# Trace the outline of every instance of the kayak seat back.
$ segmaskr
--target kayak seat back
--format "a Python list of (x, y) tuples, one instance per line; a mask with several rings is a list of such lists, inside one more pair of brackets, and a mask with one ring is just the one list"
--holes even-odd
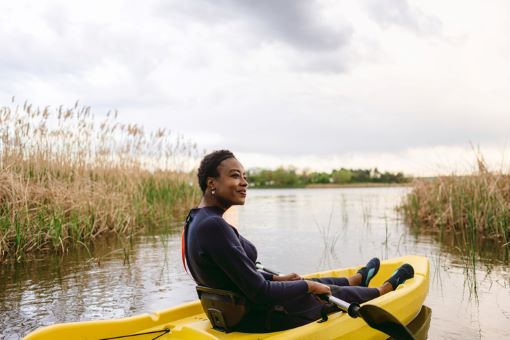
[(228, 333), (234, 330), (235, 326), (239, 324), (243, 318), (249, 311), (249, 307), (247, 303), (246, 298), (237, 293), (230, 291), (206, 287), (197, 285), (196, 287), (197, 293), (204, 311), (214, 328), (221, 331)]

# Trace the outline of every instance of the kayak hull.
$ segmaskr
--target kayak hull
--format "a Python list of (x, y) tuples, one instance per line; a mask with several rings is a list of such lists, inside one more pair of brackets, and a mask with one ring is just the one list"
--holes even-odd
[[(387, 335), (369, 327), (361, 318), (354, 319), (342, 312), (332, 313), (326, 322), (315, 322), (289, 330), (270, 333), (242, 333), (238, 332), (226, 333), (212, 329), (211, 325), (203, 311), (199, 300), (153, 313), (113, 320), (92, 321), (58, 324), (41, 328), (24, 337), (28, 340), (65, 339), (109, 339), (114, 338), (143, 340), (156, 338), (160, 340), (169, 339), (280, 339), (333, 339), (337, 338), (348, 339), (387, 339)], [(376, 287), (380, 285), (403, 263), (409, 263), (415, 268), (415, 277), (402, 284), (395, 291), (367, 302), (367, 304), (377, 305), (392, 314), (403, 324), (407, 325), (419, 314), (424, 301), (428, 293), (429, 283), (429, 263), (427, 257), (415, 256), (405, 256), (382, 261), (379, 272), (371, 282), (370, 287)], [(307, 277), (351, 276), (362, 266), (354, 267), (327, 271), (306, 275)], [(137, 334), (137, 337), (128, 336)]]

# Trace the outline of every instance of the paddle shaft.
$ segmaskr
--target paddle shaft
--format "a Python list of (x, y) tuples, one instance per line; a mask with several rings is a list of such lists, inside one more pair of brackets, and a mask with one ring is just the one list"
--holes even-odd
[(279, 276), (280, 274), (278, 272), (266, 267), (259, 262), (256, 262), (256, 266), (257, 268), (266, 272), (273, 275)]
[(349, 314), (349, 316), (355, 318), (359, 316), (359, 311), (360, 307), (358, 304), (354, 303), (349, 303), (334, 296), (330, 295), (325, 297), (326, 300), (330, 302), (335, 304), (337, 306), (343, 311)]

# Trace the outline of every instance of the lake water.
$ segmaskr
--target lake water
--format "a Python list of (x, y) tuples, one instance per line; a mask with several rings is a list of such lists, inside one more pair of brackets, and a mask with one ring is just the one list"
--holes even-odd
[[(439, 244), (433, 236), (416, 234), (403, 224), (395, 209), (409, 188), (340, 188), (336, 189), (285, 189), (249, 190), (246, 206), (227, 210), (226, 218), (257, 246), (260, 260), (267, 266), (285, 272), (307, 273), (337, 267), (346, 267), (360, 264), (375, 256), (382, 259), (406, 255), (423, 255), (429, 258), (431, 266), (430, 292), (425, 303), (433, 311), (428, 335), (430, 339), (495, 339), (510, 338), (510, 270), (508, 265), (485, 253), (486, 258), (479, 258), (474, 265), (461, 256), (462, 251)], [(194, 284), (182, 268), (180, 253), (180, 227), (174, 226), (163, 232), (120, 240), (113, 238), (98, 242), (89, 250), (81, 248), (63, 256), (47, 256), (21, 264), (9, 263), (0, 265), (0, 339), (18, 339), (37, 327), (64, 322), (117, 318), (158, 310), (196, 299)]]

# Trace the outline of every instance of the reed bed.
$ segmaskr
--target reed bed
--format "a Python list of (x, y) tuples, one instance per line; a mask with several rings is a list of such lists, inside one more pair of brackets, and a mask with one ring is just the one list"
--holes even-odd
[(86, 246), (93, 240), (106, 233), (133, 234), (145, 228), (169, 225), (174, 220), (178, 220), (195, 199), (198, 192), (190, 172), (184, 171), (187, 163), (196, 160), (198, 153), (196, 145), (164, 129), (147, 133), (142, 126), (118, 122), (116, 112), (110, 112), (100, 122), (92, 115), (89, 107), (80, 107), (77, 102), (72, 108), (34, 108), (28, 102), (17, 106), (14, 101), (8, 106), (0, 107), (0, 259), (13, 258), (19, 259), (28, 254), (43, 250), (65, 252), (72, 246), (79, 244)]
[(492, 249), (492, 256), (508, 261), (510, 230), (510, 175), (502, 171), (495, 172), (488, 170), (482, 156), (478, 155), (478, 169), (473, 174), (465, 176), (454, 175), (437, 177), (431, 180), (416, 180), (412, 183), (413, 189), (405, 198), (400, 208), (408, 225), (423, 230), (437, 232), (443, 241), (449, 242), (469, 258), (474, 259), (475, 254), (480, 255), (480, 251), (486, 251), (488, 246)]

